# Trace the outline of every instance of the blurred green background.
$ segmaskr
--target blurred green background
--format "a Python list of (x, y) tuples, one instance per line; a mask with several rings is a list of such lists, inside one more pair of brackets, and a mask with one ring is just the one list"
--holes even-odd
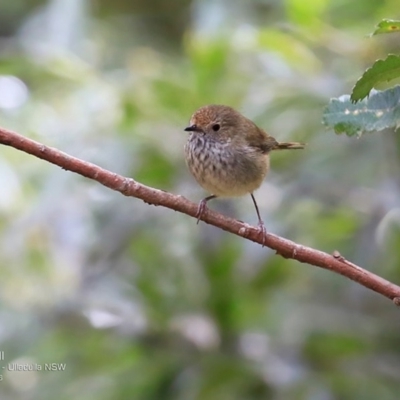
[[(0, 146), (0, 350), (5, 352), (0, 371), (0, 399), (74, 399), (275, 400), (400, 399), (400, 313), (388, 300), (338, 275), (276, 256), (274, 252), (167, 209), (147, 205), (16, 150)], [(134, 0), (94, 1), (70, 0), (0, 1), (0, 125), (144, 183), (198, 201), (206, 195), (186, 170), (183, 155), (188, 120), (197, 107), (211, 103), (228, 104), (240, 110), (281, 141), (306, 141), (306, 151), (272, 154), (272, 171), (256, 195), (267, 230), (330, 253), (337, 249), (350, 260), (394, 282), (400, 283), (400, 141), (393, 132), (365, 135), (359, 140), (337, 135), (321, 126), (321, 114), (330, 97), (348, 93), (365, 68), (390, 52), (399, 53), (399, 35), (365, 37), (382, 18), (399, 18), (398, 1), (276, 0)], [(209, 207), (252, 224), (258, 222), (249, 196), (240, 199), (212, 201)], [(13, 365), (43, 366), (47, 363), (65, 363), (65, 371), (13, 371)]]

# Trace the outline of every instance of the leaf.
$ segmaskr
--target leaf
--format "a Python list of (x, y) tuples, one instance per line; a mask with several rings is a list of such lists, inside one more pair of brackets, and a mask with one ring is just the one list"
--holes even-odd
[(371, 33), (371, 36), (379, 34), (392, 33), (400, 31), (400, 21), (396, 20), (383, 19), (377, 26), (377, 28), (375, 31)]
[(388, 128), (396, 129), (400, 124), (400, 85), (385, 91), (375, 91), (371, 92), (370, 97), (361, 101), (356, 104), (352, 103), (348, 94), (339, 98), (331, 99), (323, 114), (323, 124), (334, 129), (337, 134), (346, 133), (349, 137), (356, 134), (360, 135), (366, 132), (379, 131)]
[(385, 60), (379, 60), (374, 63), (372, 67), (366, 70), (362, 76), (357, 82), (353, 89), (351, 96), (351, 100), (354, 102), (361, 100), (368, 96), (369, 92), (379, 83), (389, 81), (400, 77), (400, 56), (394, 55), (393, 54), (388, 56)]

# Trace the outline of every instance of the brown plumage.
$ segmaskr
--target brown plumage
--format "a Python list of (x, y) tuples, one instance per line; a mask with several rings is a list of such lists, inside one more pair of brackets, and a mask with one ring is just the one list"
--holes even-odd
[(232, 197), (250, 194), (254, 203), (263, 235), (265, 239), (265, 229), (253, 193), (262, 183), (269, 169), (269, 153), (274, 150), (293, 149), (303, 149), (305, 145), (297, 142), (280, 143), (251, 121), (229, 106), (219, 105), (207, 105), (199, 109), (192, 115), (189, 125), (185, 130), (191, 133), (185, 146), (186, 164), (197, 181), (204, 189), (212, 194), (201, 201), (198, 211), (198, 219), (205, 210), (207, 201), (217, 197)]

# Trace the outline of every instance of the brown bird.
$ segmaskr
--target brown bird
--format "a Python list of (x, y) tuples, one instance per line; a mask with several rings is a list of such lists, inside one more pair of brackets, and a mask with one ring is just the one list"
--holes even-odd
[(234, 197), (250, 194), (258, 216), (258, 225), (262, 233), (264, 244), (266, 232), (253, 192), (260, 187), (269, 169), (269, 153), (274, 150), (291, 149), (303, 149), (305, 144), (293, 142), (280, 143), (250, 120), (231, 107), (223, 105), (207, 105), (199, 109), (192, 115), (189, 126), (184, 130), (190, 132), (185, 148), (186, 163), (190, 171), (201, 186), (211, 194), (200, 202), (197, 213), (197, 223), (207, 208), (207, 202), (217, 197)]

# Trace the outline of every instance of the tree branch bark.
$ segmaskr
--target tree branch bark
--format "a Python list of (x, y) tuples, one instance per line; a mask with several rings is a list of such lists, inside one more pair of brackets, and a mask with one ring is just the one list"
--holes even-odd
[[(7, 145), (47, 161), (62, 168), (96, 181), (103, 185), (124, 195), (138, 198), (151, 205), (162, 206), (195, 217), (197, 212), (197, 205), (182, 196), (173, 194), (146, 186), (130, 178), (124, 177), (93, 164), (71, 156), (55, 148), (49, 147), (6, 129), (0, 127), (0, 144)], [(274, 250), (283, 257), (306, 263), (338, 273), (392, 300), (396, 305), (400, 305), (400, 287), (348, 261), (336, 251), (330, 254), (302, 245), (267, 232), (264, 245)], [(226, 231), (263, 245), (263, 239), (261, 231), (257, 228), (231, 218), (226, 217), (212, 210), (207, 210), (200, 219), (205, 222)]]

